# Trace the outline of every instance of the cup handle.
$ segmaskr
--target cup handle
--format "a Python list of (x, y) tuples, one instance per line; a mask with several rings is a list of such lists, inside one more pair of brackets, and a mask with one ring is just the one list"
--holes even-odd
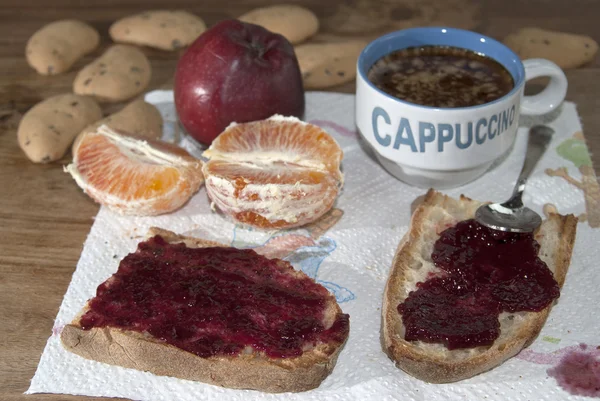
[(546, 76), (550, 77), (550, 81), (546, 88), (540, 93), (536, 95), (523, 97), (521, 104), (521, 113), (529, 115), (540, 115), (545, 114), (553, 110), (561, 104), (565, 98), (568, 85), (567, 79), (561, 68), (549, 60), (538, 58), (523, 60), (526, 81), (542, 76)]

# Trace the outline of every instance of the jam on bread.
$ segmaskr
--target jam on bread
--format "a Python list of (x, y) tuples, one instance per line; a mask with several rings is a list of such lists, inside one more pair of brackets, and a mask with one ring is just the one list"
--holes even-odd
[(262, 256), (253, 251), (226, 247), (189, 248), (183, 243), (168, 243), (160, 234), (138, 244), (137, 251), (126, 256), (113, 276), (97, 288), (97, 295), (88, 302), (88, 309), (80, 319), (79, 324), (83, 330), (107, 327), (150, 334), (154, 338), (204, 358), (215, 356), (233, 356), (248, 352), (250, 348), (271, 358), (294, 358), (319, 343), (335, 342), (344, 343), (349, 330), (349, 318), (347, 314), (338, 313), (330, 327), (325, 327), (323, 321), (326, 308), (331, 296), (326, 289), (305, 275), (294, 271), (293, 267), (287, 262)]
[(405, 340), (443, 343), (448, 349), (467, 348), (493, 344), (500, 334), (500, 325), (498, 317), (501, 312), (540, 311), (549, 306), (560, 294), (560, 288), (546, 264), (538, 257), (539, 245), (535, 240), (532, 233), (511, 233), (494, 230), (481, 225), (472, 218), (461, 222), (443, 231), (434, 245), (431, 257), (436, 267), (441, 270), (419, 284), (397, 308), (406, 329)]

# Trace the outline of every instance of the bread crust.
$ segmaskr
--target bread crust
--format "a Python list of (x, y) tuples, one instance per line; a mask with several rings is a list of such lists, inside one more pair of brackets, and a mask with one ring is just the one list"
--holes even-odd
[[(475, 211), (482, 203), (462, 196), (457, 200), (430, 189), (423, 202), (414, 212), (409, 230), (400, 243), (395, 255), (384, 293), (382, 312), (381, 342), (384, 352), (395, 362), (397, 367), (417, 378), (432, 383), (447, 383), (466, 379), (496, 367), (515, 355), (534, 341), (544, 324), (552, 305), (540, 312), (501, 313), (501, 335), (492, 346), (460, 350), (448, 350), (443, 345), (404, 341), (404, 328), (397, 306), (405, 299), (416, 283), (415, 276), (422, 276), (433, 269), (429, 250), (443, 229), (474, 216)], [(577, 218), (572, 215), (563, 216), (552, 213), (535, 233), (535, 239), (541, 244), (539, 256), (551, 269), (561, 289), (569, 266), (576, 233)]]
[[(87, 309), (87, 304), (74, 320), (63, 328), (61, 335), (62, 344), (67, 350), (85, 358), (109, 364), (150, 372), (155, 374), (202, 382), (229, 388), (250, 389), (273, 393), (306, 391), (317, 387), (330, 374), (347, 339), (342, 342), (322, 343), (294, 358), (272, 358), (258, 352), (244, 353), (237, 356), (218, 356), (203, 358), (196, 355), (160, 341), (148, 334), (108, 327), (83, 330), (78, 322)], [(149, 236), (160, 235), (169, 243), (183, 242), (189, 247), (227, 246), (211, 241), (178, 235), (172, 232), (157, 228), (150, 228)], [(324, 320), (332, 324), (336, 317), (343, 312), (331, 294), (331, 301)], [(294, 274), (305, 275), (301, 271)]]

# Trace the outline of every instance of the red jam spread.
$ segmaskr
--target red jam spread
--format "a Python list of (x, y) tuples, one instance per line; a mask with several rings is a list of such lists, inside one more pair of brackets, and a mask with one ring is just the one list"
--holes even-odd
[(97, 288), (97, 294), (89, 303), (89, 309), (79, 321), (84, 331), (96, 327), (113, 327), (147, 333), (167, 343), (202, 357), (239, 354), (247, 345), (271, 357), (284, 358), (300, 356), (305, 348), (320, 342), (344, 341), (349, 331), (349, 315), (340, 313), (332, 326), (326, 329), (321, 322), (329, 294), (327, 290), (306, 276), (299, 278), (289, 274), (293, 267), (286, 262), (268, 259), (250, 250), (241, 250), (233, 248), (189, 248), (182, 244), (169, 244), (159, 235), (139, 244), (136, 252), (128, 255), (122, 260), (116, 273)]
[(490, 229), (471, 219), (462, 222), (442, 232), (433, 249), (432, 259), (436, 267), (441, 268), (440, 273), (417, 285), (417, 289), (411, 292), (405, 301), (398, 306), (406, 331), (405, 338), (408, 342), (417, 340), (433, 343), (443, 343), (448, 349), (465, 348), (492, 344), (500, 333), (499, 312), (541, 311), (560, 295), (560, 289), (547, 265), (538, 257), (539, 245), (530, 233), (508, 233)]

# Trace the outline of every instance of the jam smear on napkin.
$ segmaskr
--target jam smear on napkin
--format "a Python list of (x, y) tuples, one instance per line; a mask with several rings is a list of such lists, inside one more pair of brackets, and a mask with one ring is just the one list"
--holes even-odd
[(159, 235), (139, 244), (136, 252), (128, 255), (122, 260), (116, 273), (97, 288), (97, 295), (89, 303), (89, 309), (80, 320), (81, 326), (85, 331), (95, 327), (111, 327), (148, 333), (160, 340), (202, 357), (221, 355), (237, 355), (247, 347), (264, 352), (268, 357), (284, 358), (300, 356), (305, 348), (320, 342), (343, 341), (349, 331), (349, 318), (347, 314), (339, 314), (332, 326), (326, 329), (321, 323), (329, 294), (327, 290), (306, 276), (297, 277), (289, 274), (293, 268), (289, 263), (264, 257), (251, 250), (221, 247), (207, 248), (189, 248), (182, 244), (169, 244)]
[(467, 348), (484, 345), (491, 345), (500, 334), (499, 312), (541, 311), (560, 295), (560, 289), (547, 265), (538, 257), (539, 246), (531, 233), (508, 233), (490, 229), (472, 219), (460, 222), (455, 226), (444, 230), (434, 245), (432, 259), (435, 265), (442, 270), (440, 274), (420, 283), (398, 307), (406, 329), (405, 340), (412, 341), (436, 342), (445, 344), (448, 349)]
[(600, 351), (600, 347), (593, 351), (586, 351), (588, 345), (580, 343), (579, 350), (570, 351), (563, 357), (558, 365), (548, 370), (549, 376), (554, 377), (562, 388), (571, 394), (592, 397), (600, 397)]

